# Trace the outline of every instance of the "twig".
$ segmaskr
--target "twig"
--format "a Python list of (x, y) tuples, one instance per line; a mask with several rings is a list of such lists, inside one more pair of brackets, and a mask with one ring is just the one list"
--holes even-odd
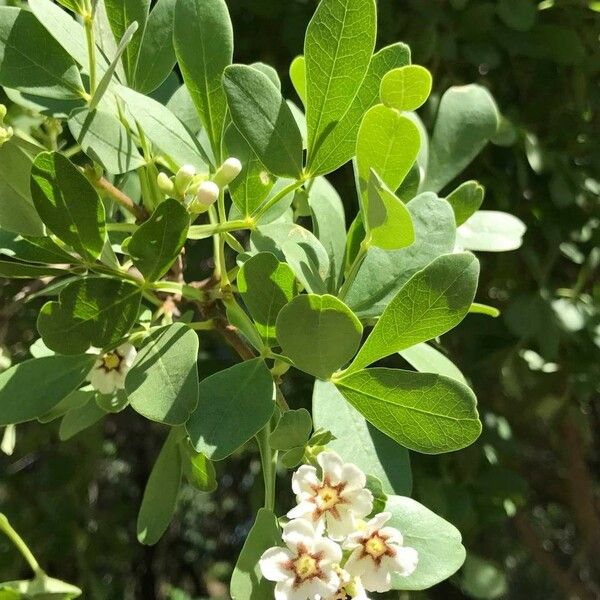
[(130, 197), (125, 194), (104, 177), (101, 177), (93, 182), (95, 185), (106, 193), (115, 201), (129, 212), (135, 216), (138, 221), (144, 221), (149, 217), (148, 212), (142, 207), (136, 204)]

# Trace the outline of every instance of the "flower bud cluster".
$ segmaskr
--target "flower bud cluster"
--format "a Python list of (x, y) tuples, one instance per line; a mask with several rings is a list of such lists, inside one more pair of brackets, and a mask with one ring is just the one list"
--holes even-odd
[(198, 214), (205, 211), (216, 202), (222, 190), (234, 180), (241, 172), (242, 166), (238, 158), (227, 158), (212, 177), (205, 173), (198, 174), (192, 165), (183, 165), (173, 177), (169, 177), (166, 173), (162, 172), (158, 175), (157, 184), (162, 193), (167, 196), (179, 199), (186, 204), (190, 212)]
[(357, 600), (369, 600), (367, 592), (385, 592), (392, 589), (392, 575), (409, 576), (417, 569), (418, 553), (414, 548), (404, 546), (402, 532), (385, 524), (392, 518), (390, 513), (380, 513), (365, 521), (373, 510), (373, 496), (366, 486), (366, 476), (356, 465), (344, 462), (335, 452), (327, 451), (317, 455), (320, 474), (314, 466), (302, 465), (292, 477), (292, 486), (298, 504), (286, 514), (291, 520), (285, 525), (282, 537), (286, 547), (272, 547), (262, 555), (259, 565), (264, 578), (276, 583), (274, 597), (278, 600), (336, 600), (340, 598), (353, 598)]
[(12, 127), (4, 124), (4, 120), (8, 111), (4, 105), (0, 104), (0, 148), (7, 142), (12, 138), (14, 132)]

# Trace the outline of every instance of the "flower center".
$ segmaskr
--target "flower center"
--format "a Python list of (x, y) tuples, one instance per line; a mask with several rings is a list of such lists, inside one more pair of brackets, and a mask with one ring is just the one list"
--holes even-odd
[(335, 505), (339, 503), (340, 499), (338, 490), (330, 486), (325, 485), (318, 491), (318, 495), (320, 502), (320, 506), (321, 510), (326, 511), (332, 509)]
[(387, 552), (388, 548), (384, 540), (375, 533), (364, 545), (366, 553), (367, 553), (374, 559), (378, 559)]
[(294, 563), (295, 570), (298, 577), (302, 580), (310, 579), (319, 573), (319, 569), (317, 561), (314, 557), (309, 554), (305, 553), (300, 556)]
[(107, 371), (111, 371), (119, 369), (122, 359), (118, 353), (114, 352), (110, 352), (105, 354), (102, 360), (103, 366)]

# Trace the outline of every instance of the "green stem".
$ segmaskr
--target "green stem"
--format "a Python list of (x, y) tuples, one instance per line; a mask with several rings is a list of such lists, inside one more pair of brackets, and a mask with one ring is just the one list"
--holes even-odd
[[(218, 255), (220, 262), (220, 270), (221, 274), (220, 285), (221, 290), (230, 286), (230, 282), (228, 277), (225, 254), (225, 236), (221, 233), (219, 236), (219, 251)], [(220, 225), (224, 225), (227, 221), (224, 196), (224, 191), (221, 189), (218, 200), (218, 216)]]
[(94, 22), (94, 17), (92, 9), (91, 2), (87, 1), (86, 4), (86, 13), (84, 16), (84, 25), (85, 29), (89, 64), (89, 70), (90, 100), (94, 96), (97, 86), (97, 77), (96, 56), (95, 45)]
[(274, 511), (275, 505), (276, 476), (276, 472), (278, 453), (272, 450), (269, 444), (269, 437), (271, 432), (270, 421), (256, 436), (259, 448), (264, 479), (265, 495), (264, 508)]
[(44, 572), (25, 542), (10, 524), (7, 518), (4, 514), (0, 513), (0, 530), (4, 533), (20, 552), (36, 576), (44, 575)]
[(106, 223), (106, 230), (109, 231), (117, 232), (132, 233), (138, 229), (138, 225), (134, 223)]
[(189, 227), (188, 235), (188, 239), (204, 239), (213, 235), (221, 233), (244, 230), (247, 229), (254, 229), (254, 222), (251, 218), (247, 220), (235, 220), (222, 223), (203, 225), (197, 225)]
[(339, 299), (343, 300), (346, 296), (360, 269), (365, 258), (370, 244), (366, 238), (361, 244), (358, 252), (353, 262), (349, 272), (338, 294)]
[(192, 329), (196, 331), (204, 331), (213, 330), (215, 326), (214, 322), (211, 318), (210, 320), (196, 322), (188, 323), (188, 326)]
[(292, 192), (296, 190), (304, 184), (306, 180), (303, 178), (294, 181), (287, 186), (283, 188), (276, 194), (271, 198), (266, 201), (258, 210), (254, 217), (257, 222), (270, 208), (276, 204), (286, 196)]

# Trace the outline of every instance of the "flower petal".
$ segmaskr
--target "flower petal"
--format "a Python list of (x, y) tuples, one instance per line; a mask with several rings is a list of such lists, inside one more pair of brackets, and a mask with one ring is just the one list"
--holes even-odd
[(328, 561), (328, 563), (339, 563), (342, 559), (342, 550), (339, 544), (327, 538), (318, 538), (314, 543), (314, 551), (317, 553), (323, 553), (323, 558), (320, 562)]
[(302, 547), (310, 551), (313, 549), (316, 535), (315, 529), (311, 523), (304, 519), (295, 519), (286, 524), (283, 530), (282, 538), (288, 547), (297, 553), (299, 547)]
[(301, 465), (292, 477), (292, 489), (297, 497), (305, 494), (311, 496), (315, 494), (314, 488), (319, 486), (320, 482), (317, 476), (315, 467), (307, 465)]
[(307, 501), (303, 501), (293, 508), (287, 513), (287, 517), (291, 519), (305, 518), (306, 519), (311, 520), (316, 507), (314, 503)]
[(390, 590), (392, 585), (391, 578), (391, 573), (382, 567), (378, 568), (374, 562), (370, 560), (371, 567), (363, 572), (361, 575), (361, 582), (366, 590), (372, 592), (385, 592)]
[(366, 484), (366, 476), (364, 472), (355, 465), (351, 463), (347, 463), (342, 465), (342, 470), (341, 474), (342, 480), (346, 482), (346, 488), (357, 489), (364, 488)]
[(393, 571), (404, 577), (410, 576), (417, 569), (419, 558), (417, 550), (411, 547), (401, 547), (395, 548), (396, 552), (395, 556), (389, 560), (393, 561)]
[(402, 546), (404, 541), (401, 533), (397, 528), (387, 526), (380, 529), (380, 534), (386, 538), (388, 543), (393, 545)]
[(285, 567), (293, 559), (293, 554), (287, 549), (279, 547), (273, 547), (264, 552), (259, 562), (259, 566), (262, 573), (265, 578), (271, 581), (279, 582), (294, 577), (293, 571)]
[(341, 496), (349, 505), (350, 510), (354, 513), (356, 517), (361, 518), (366, 517), (373, 509), (373, 496), (370, 490), (366, 489), (355, 489), (353, 490), (344, 490)]
[(326, 513), (327, 530), (330, 537), (335, 540), (341, 540), (352, 533), (356, 528), (356, 521), (352, 509), (342, 504), (337, 511), (337, 518), (330, 512)]
[(367, 529), (372, 533), (381, 529), (385, 524), (391, 517), (391, 513), (387, 512), (383, 512), (376, 515), (368, 521), (367, 525)]
[(330, 484), (337, 485), (342, 481), (342, 471), (343, 463), (341, 458), (337, 453), (330, 451), (320, 453), (317, 457), (317, 461), (323, 470), (323, 481), (327, 479)]
[(362, 557), (362, 547), (358, 547), (350, 555), (344, 566), (345, 570), (353, 576), (363, 576), (361, 575), (372, 566), (372, 560), (368, 557)]

